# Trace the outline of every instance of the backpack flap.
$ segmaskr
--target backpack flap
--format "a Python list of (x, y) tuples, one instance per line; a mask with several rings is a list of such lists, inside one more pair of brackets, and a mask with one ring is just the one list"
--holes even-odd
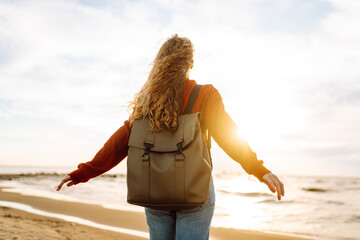
[(149, 123), (147, 119), (138, 119), (133, 122), (133, 126), (131, 134), (129, 139), (128, 146), (133, 147), (140, 149), (146, 149), (145, 142), (150, 142), (154, 145), (150, 148), (152, 152), (176, 152), (178, 149), (178, 143), (182, 142), (182, 148), (186, 148), (194, 139), (195, 135), (195, 130), (200, 126), (196, 126), (198, 125), (201, 116), (199, 111), (198, 113), (182, 115), (179, 117), (178, 128), (175, 132), (164, 128), (161, 132), (161, 134), (149, 132), (150, 127)]

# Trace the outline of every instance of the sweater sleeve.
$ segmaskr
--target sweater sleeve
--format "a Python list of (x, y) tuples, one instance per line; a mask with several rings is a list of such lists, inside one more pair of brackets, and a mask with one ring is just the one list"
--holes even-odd
[(205, 124), (213, 138), (222, 149), (233, 159), (240, 164), (247, 173), (253, 175), (261, 182), (264, 174), (271, 172), (263, 165), (263, 161), (257, 159), (257, 155), (252, 150), (246, 141), (238, 135), (238, 128), (230, 116), (225, 110), (222, 98), (217, 89), (210, 85), (208, 100), (206, 103), (205, 112)]
[(123, 126), (118, 129), (107, 141), (103, 146), (97, 153), (91, 161), (84, 163), (80, 163), (77, 169), (68, 174), (75, 183), (86, 182), (90, 179), (98, 176), (104, 173), (114, 167), (119, 163), (127, 156), (128, 152), (128, 142), (131, 130), (129, 121), (125, 121)]

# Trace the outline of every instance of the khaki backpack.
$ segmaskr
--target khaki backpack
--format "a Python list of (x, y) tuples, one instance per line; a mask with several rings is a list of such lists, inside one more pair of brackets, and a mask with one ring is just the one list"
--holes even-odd
[(127, 185), (128, 189), (127, 202), (133, 204), (155, 209), (178, 210), (192, 208), (204, 204), (207, 200), (209, 195), (212, 166), (209, 149), (201, 131), (200, 124), (200, 112), (190, 114), (198, 94), (201, 85), (196, 85), (193, 90), (183, 115), (179, 117), (177, 130), (173, 131), (168, 129), (164, 129), (159, 132), (151, 132), (147, 130), (151, 127), (147, 118), (134, 120), (128, 144), (127, 177)]

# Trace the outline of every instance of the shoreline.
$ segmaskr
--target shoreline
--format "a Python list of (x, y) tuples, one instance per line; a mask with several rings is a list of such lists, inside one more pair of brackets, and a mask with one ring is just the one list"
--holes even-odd
[(101, 239), (116, 240), (120, 239), (135, 240), (144, 240), (145, 238), (135, 236), (130, 234), (126, 234), (108, 230), (101, 229), (59, 219), (31, 213), (17, 209), (0, 206), (0, 239), (27, 239), (32, 240), (45, 239), (68, 240), (94, 240)]
[[(39, 222), (46, 223), (47, 218), (49, 223), (38, 229), (46, 228), (50, 232), (54, 231), (54, 227), (50, 224), (56, 222), (55, 226), (61, 226), (61, 230), (57, 229), (69, 237), (67, 239), (73, 239), (69, 236), (77, 236), (76, 239), (81, 239), (80, 235), (84, 235), (84, 239), (88, 238), (85, 233), (88, 231), (83, 228), (90, 230), (89, 234), (103, 234), (103, 238), (110, 239), (141, 239), (148, 239), (148, 229), (144, 212), (138, 212), (105, 208), (99, 205), (84, 203), (63, 201), (42, 197), (23, 195), (19, 193), (2, 191), (5, 187), (0, 187), (0, 201), (8, 202), (16, 204), (22, 204), (36, 211), (34, 212), (17, 209), (10, 206), (6, 207), (0, 206), (2, 214), (0, 218), (6, 218), (6, 220), (2, 219), (1, 222), (8, 222), (9, 216), (16, 216), (13, 220), (27, 219), (16, 224), (20, 227), (24, 225), (24, 232), (26, 232), (26, 224), (32, 223), (36, 225), (31, 227), (31, 232), (33, 232)], [(233, 239), (246, 239), (259, 240), (263, 239), (272, 240), (303, 240), (312, 238), (306, 238), (294, 236), (277, 234), (246, 230), (241, 230), (225, 228), (218, 228), (212, 227), (210, 233), (210, 240)], [(0, 232), (9, 232), (6, 227), (0, 230)], [(5, 209), (7, 209), (8, 214), (4, 214)]]

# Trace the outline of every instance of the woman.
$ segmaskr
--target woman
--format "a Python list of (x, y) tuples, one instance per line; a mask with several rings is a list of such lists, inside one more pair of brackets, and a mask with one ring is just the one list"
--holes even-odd
[[(173, 130), (177, 129), (178, 118), (184, 110), (193, 88), (197, 83), (193, 80), (189, 80), (189, 73), (193, 66), (193, 46), (190, 40), (174, 35), (162, 45), (155, 59), (147, 81), (142, 88), (136, 95), (132, 104), (133, 112), (128, 120), (108, 140), (91, 161), (79, 164), (78, 169), (68, 174), (60, 183), (57, 190), (60, 190), (64, 183), (70, 186), (83, 182), (100, 175), (114, 167), (127, 156), (128, 142), (133, 120), (148, 117), (153, 131), (161, 131), (164, 127)], [(242, 166), (247, 173), (253, 175), (268, 186), (273, 193), (277, 192), (278, 200), (284, 195), (284, 186), (278, 178), (263, 166), (263, 161), (257, 159), (256, 155), (245, 141), (236, 135), (237, 127), (225, 110), (220, 93), (210, 84), (201, 87), (197, 99), (191, 113), (201, 112), (201, 128), (205, 138), (207, 130), (212, 133), (212, 137), (225, 152)], [(177, 211), (168, 211), (145, 208), (145, 212), (150, 235), (150, 239), (160, 240), (164, 239), (208, 239), (211, 221), (214, 213), (215, 193), (213, 183), (211, 179), (209, 198), (204, 205), (189, 210)]]

